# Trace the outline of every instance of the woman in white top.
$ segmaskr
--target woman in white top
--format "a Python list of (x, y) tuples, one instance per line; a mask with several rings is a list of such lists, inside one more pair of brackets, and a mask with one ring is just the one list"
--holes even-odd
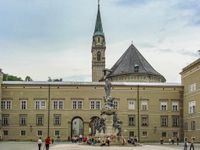
[(37, 142), (38, 146), (38, 150), (41, 150), (42, 142), (41, 138), (40, 136)]

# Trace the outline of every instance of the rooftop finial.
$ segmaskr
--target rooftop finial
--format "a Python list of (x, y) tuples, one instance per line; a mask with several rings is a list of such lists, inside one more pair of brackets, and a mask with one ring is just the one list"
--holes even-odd
[(133, 41), (131, 41), (132, 46), (133, 45)]
[(98, 5), (100, 5), (100, 0), (98, 0)]

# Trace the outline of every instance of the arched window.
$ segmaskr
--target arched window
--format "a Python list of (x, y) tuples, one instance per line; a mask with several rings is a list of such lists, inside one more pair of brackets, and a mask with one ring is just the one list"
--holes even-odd
[(97, 53), (97, 61), (100, 61), (101, 59), (101, 52), (99, 50)]
[(98, 37), (98, 43), (100, 43), (100, 37)]

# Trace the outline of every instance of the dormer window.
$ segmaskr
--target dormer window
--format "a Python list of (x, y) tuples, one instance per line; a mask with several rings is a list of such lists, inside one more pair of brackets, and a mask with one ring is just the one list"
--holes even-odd
[(134, 72), (139, 72), (139, 66), (140, 65), (136, 64), (134, 66)]

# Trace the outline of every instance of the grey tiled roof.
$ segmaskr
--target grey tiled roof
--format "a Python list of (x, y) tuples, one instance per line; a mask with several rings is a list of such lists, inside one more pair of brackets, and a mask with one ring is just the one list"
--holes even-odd
[[(132, 43), (130, 46), (125, 52), (114, 65), (111, 69), (111, 71), (108, 77), (117, 76), (128, 74), (143, 74), (157, 76), (161, 78), (162, 82), (165, 82), (166, 80), (165, 78), (152, 67), (142, 55)], [(138, 71), (136, 71), (136, 67), (138, 67)]]

